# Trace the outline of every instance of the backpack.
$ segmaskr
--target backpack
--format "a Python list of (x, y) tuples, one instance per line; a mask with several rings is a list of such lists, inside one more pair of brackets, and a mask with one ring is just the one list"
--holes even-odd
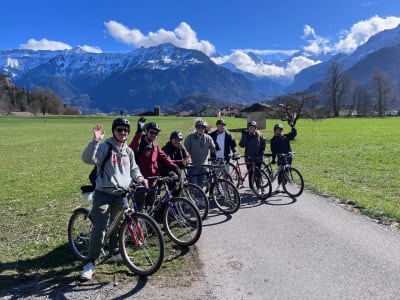
[[(100, 171), (99, 174), (101, 174), (103, 172), (105, 163), (111, 158), (112, 150), (112, 144), (108, 142), (106, 142), (108, 146), (108, 151), (100, 167)], [(89, 180), (90, 180), (93, 191), (94, 191), (96, 183), (97, 175), (98, 174), (97, 169), (97, 165), (95, 165), (89, 175)]]

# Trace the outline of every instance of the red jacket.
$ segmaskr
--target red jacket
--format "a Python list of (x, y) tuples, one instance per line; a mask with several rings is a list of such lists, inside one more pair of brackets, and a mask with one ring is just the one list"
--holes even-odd
[[(147, 143), (145, 136), (140, 132), (136, 132), (135, 136), (134, 136), (132, 141), (129, 145), (135, 153), (136, 162), (139, 167), (141, 172), (145, 178), (152, 176), (156, 176), (160, 175), (159, 163), (161, 162), (164, 165), (171, 168), (171, 170), (175, 169), (178, 167), (168, 156), (160, 147), (156, 142), (151, 143)], [(149, 182), (150, 186), (155, 182)]]

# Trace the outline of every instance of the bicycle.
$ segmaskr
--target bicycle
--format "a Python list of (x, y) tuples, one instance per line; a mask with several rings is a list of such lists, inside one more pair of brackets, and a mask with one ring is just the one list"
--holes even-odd
[[(241, 156), (232, 158), (235, 163), (229, 163), (229, 173), (233, 181), (237, 187), (242, 187), (247, 176), (249, 176), (249, 184), (250, 188), (257, 197), (261, 199), (265, 199), (271, 196), (272, 190), (272, 185), (269, 177), (267, 173), (261, 168), (256, 165), (256, 160), (262, 158), (255, 157), (251, 157)], [(241, 166), (249, 166), (247, 170), (243, 172)], [(239, 162), (240, 158), (245, 158), (244, 162)], [(249, 175), (252, 173), (252, 176)]]
[[(154, 273), (161, 267), (165, 253), (165, 245), (162, 233), (157, 223), (148, 215), (138, 212), (134, 205), (130, 206), (129, 201), (137, 186), (133, 186), (124, 192), (124, 205), (113, 221), (109, 223), (106, 229), (105, 236), (98, 263), (101, 263), (112, 257), (107, 255), (105, 251), (110, 235), (119, 223), (122, 217), (124, 220), (120, 226), (118, 238), (120, 253), (125, 264), (132, 272), (140, 276), (148, 276)], [(90, 212), (87, 208), (81, 207), (74, 210), (69, 220), (68, 227), (68, 237), (69, 243), (74, 254), (78, 259), (84, 261), (88, 260), (88, 253), (93, 222)], [(85, 199), (85, 188), (81, 187), (82, 193)]]
[(180, 196), (181, 196), (190, 200), (196, 205), (200, 213), (202, 221), (207, 218), (209, 209), (209, 203), (208, 198), (204, 191), (198, 185), (188, 182), (185, 175), (185, 172), (183, 171), (180, 177), (176, 190), (180, 191)]
[[(178, 245), (185, 247), (193, 245), (199, 240), (202, 230), (202, 219), (199, 211), (193, 202), (183, 197), (173, 197), (168, 186), (167, 182), (177, 181), (177, 177), (167, 176), (153, 176), (147, 178), (150, 180), (156, 180), (157, 184), (153, 187), (148, 189), (141, 189), (136, 191), (136, 193), (156, 192), (156, 198), (154, 203), (152, 206), (145, 209), (149, 215), (162, 222), (165, 231), (172, 241)], [(163, 196), (161, 192), (165, 192)]]
[(297, 197), (301, 195), (304, 189), (304, 181), (302, 175), (299, 170), (293, 167), (288, 163), (288, 159), (294, 156), (296, 152), (290, 152), (286, 154), (285, 153), (277, 154), (279, 163), (274, 173), (272, 166), (271, 153), (265, 153), (263, 157), (267, 158), (267, 162), (263, 161), (263, 168), (270, 178), (271, 182), (274, 182), (278, 177), (278, 181), (282, 184), (283, 189), (289, 196), (293, 197)]
[[(212, 197), (212, 199), (219, 210), (226, 214), (232, 214), (238, 211), (240, 207), (240, 195), (237, 189), (233, 183), (226, 179), (218, 177), (217, 170), (220, 166), (213, 165), (209, 165), (205, 164), (199, 166), (208, 170), (198, 174), (194, 174), (191, 176), (205, 176), (206, 178), (203, 183), (200, 187), (209, 195), (208, 200)], [(186, 173), (186, 177), (190, 180), (190, 176)], [(187, 167), (189, 168), (194, 165), (188, 165)]]

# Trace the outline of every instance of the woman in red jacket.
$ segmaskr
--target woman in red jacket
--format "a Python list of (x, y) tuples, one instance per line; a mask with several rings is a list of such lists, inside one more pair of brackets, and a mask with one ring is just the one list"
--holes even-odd
[[(156, 141), (157, 136), (161, 130), (157, 123), (151, 122), (144, 125), (145, 120), (143, 117), (139, 119), (137, 130), (133, 139), (129, 146), (131, 147), (135, 154), (135, 159), (143, 176), (147, 178), (151, 176), (156, 176), (160, 175), (160, 168), (159, 163), (161, 162), (165, 166), (169, 167), (172, 171), (179, 175), (180, 171), (179, 167), (167, 156)], [(149, 192), (147, 193), (138, 193), (135, 197), (139, 210), (142, 210), (146, 206), (152, 206), (155, 199), (155, 192)], [(156, 181), (154, 180), (148, 180), (149, 187), (155, 186)]]

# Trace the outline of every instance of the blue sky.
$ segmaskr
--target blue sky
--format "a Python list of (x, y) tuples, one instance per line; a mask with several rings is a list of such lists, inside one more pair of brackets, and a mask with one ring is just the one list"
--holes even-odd
[[(194, 1), (119, 0), (109, 1), (63, 0), (11, 0), (1, 2), (0, 29), (0, 50), (24, 48), (53, 50), (73, 48), (79, 46), (93, 52), (128, 52), (140, 47), (148, 47), (169, 42), (181, 47), (201, 50), (210, 56), (223, 55), (216, 62), (230, 61), (245, 67), (252, 67), (246, 53), (250, 51), (260, 54), (270, 54), (289, 55), (298, 50), (304, 50), (314, 54), (330, 51), (351, 51), (364, 42), (372, 35), (385, 29), (396, 27), (400, 22), (400, 7), (399, 0), (370, 1), (366, 0), (341, 0), (329, 1), (313, 0), (307, 1), (283, 0), (277, 1), (257, 0), (237, 1), (200, 0)], [(278, 66), (273, 65), (258, 71), (284, 76), (317, 62), (305, 56), (282, 68)]]

